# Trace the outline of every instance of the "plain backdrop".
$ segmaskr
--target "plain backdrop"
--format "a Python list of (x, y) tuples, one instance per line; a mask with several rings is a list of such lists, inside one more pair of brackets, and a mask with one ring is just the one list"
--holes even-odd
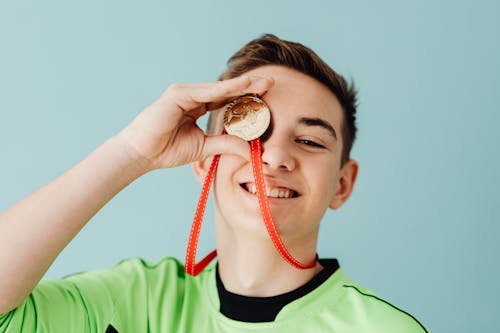
[[(499, 258), (500, 229), (499, 170), (500, 5), (495, 1), (183, 1), (88, 1), (72, 2), (62, 1), (4, 1), (0, 5), (0, 211), (67, 170), (121, 129), (174, 82), (213, 81), (224, 68), (226, 59), (249, 40), (268, 32), (310, 46), (335, 69), (353, 81), (359, 89), (359, 136), (351, 155), (361, 164), (357, 185), (349, 202), (338, 211), (328, 212), (323, 221), (319, 247), (320, 257), (337, 257), (348, 276), (416, 316), (432, 332), (497, 332), (500, 327), (500, 277)], [(187, 238), (200, 188), (187, 165), (173, 170), (154, 171), (131, 184), (102, 209), (58, 258), (45, 277), (60, 277), (79, 271), (110, 268), (121, 259), (138, 256), (154, 261), (166, 255), (183, 259)], [(208, 209), (201, 238), (199, 257), (214, 247), (212, 209)]]

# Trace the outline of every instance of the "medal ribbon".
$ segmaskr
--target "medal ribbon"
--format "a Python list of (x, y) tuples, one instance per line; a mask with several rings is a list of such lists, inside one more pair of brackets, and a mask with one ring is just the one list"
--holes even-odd
[[(302, 264), (293, 257), (287, 249), (280, 236), (276, 228), (271, 212), (266, 194), (262, 166), (262, 149), (260, 139), (258, 138), (250, 141), (251, 149), (251, 155), (253, 172), (255, 181), (258, 200), (264, 223), (268, 233), (274, 245), (283, 259), (296, 268), (301, 269), (307, 269), (315, 267), (318, 258), (316, 257), (310, 264)], [(198, 243), (204, 213), (210, 189), (220, 157), (220, 155), (215, 155), (205, 178), (191, 229), (186, 253), (185, 268), (186, 273), (196, 277), (218, 254), (215, 249), (198, 263), (195, 263)]]

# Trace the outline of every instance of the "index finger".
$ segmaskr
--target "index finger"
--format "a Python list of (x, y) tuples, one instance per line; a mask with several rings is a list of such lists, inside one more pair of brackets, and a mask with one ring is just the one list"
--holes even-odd
[(228, 99), (247, 94), (254, 94), (261, 95), (267, 91), (274, 83), (274, 80), (271, 78), (255, 76), (242, 75), (242, 76), (227, 80), (214, 82), (208, 85), (206, 90), (198, 90), (194, 96), (193, 94), (193, 99), (209, 103), (209, 109), (218, 108), (227, 103)]
[[(241, 89), (237, 89), (229, 90), (223, 95), (223, 99), (210, 102), (206, 104), (206, 110), (209, 111), (216, 110), (221, 108), (231, 101), (231, 99), (244, 95), (248, 94), (252, 94), (263, 95), (266, 91), (270, 89), (274, 83), (273, 79), (269, 77), (248, 76), (249, 82), (248, 86)], [(244, 77), (245, 75), (229, 80), (223, 81), (218, 81), (222, 84), (229, 83), (228, 81), (235, 80)]]
[(262, 94), (270, 88), (274, 82), (272, 79), (263, 77), (243, 75), (232, 79), (207, 83), (187, 84), (178, 83), (171, 86), (167, 90), (162, 96), (160, 100), (169, 105), (179, 108), (184, 112), (190, 111), (200, 107), (206, 108), (207, 103), (220, 103), (228, 100), (229, 98), (251, 93), (258, 94)]

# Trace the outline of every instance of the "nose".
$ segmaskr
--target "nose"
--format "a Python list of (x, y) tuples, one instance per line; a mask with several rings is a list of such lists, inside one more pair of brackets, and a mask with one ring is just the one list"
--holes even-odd
[(296, 161), (291, 152), (291, 147), (288, 147), (287, 143), (273, 135), (272, 135), (262, 142), (262, 151), (263, 149), (262, 157), (263, 165), (275, 170), (290, 171), (294, 170), (296, 166)]

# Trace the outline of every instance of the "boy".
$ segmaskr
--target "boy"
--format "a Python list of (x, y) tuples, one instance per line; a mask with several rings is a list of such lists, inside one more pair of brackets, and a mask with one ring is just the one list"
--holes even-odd
[[(155, 102), (138, 115), (130, 124), (69, 171), (7, 210), (0, 215), (0, 265), (2, 269), (0, 291), (0, 332), (248, 332), (252, 331), (273, 332), (426, 332), (422, 325), (410, 315), (382, 300), (346, 277), (334, 259), (316, 260), (316, 245), (320, 222), (327, 208), (337, 209), (350, 197), (357, 175), (358, 164), (348, 156), (355, 137), (355, 92), (345, 81), (309, 49), (299, 44), (282, 40), (272, 35), (264, 35), (246, 45), (230, 59), (227, 69), (216, 83), (174, 84)], [(118, 192), (137, 178), (152, 170), (192, 163), (196, 177), (202, 182), (207, 173), (213, 156), (221, 154), (214, 180), (215, 218), (218, 261), (195, 277), (185, 274), (182, 264), (170, 257), (153, 264), (136, 259), (123, 261), (112, 270), (79, 274), (57, 281), (39, 281), (58, 254), (94, 214)], [(278, 232), (292, 255), (301, 263), (314, 263), (309, 269), (298, 269), (285, 262), (277, 251), (264, 226), (254, 180), (249, 145), (237, 136), (221, 135), (223, 113), (219, 110), (210, 114), (208, 136), (195, 125), (199, 117), (242, 95), (256, 94), (266, 102), (272, 113), (271, 125), (262, 137), (262, 171), (269, 204)]]

